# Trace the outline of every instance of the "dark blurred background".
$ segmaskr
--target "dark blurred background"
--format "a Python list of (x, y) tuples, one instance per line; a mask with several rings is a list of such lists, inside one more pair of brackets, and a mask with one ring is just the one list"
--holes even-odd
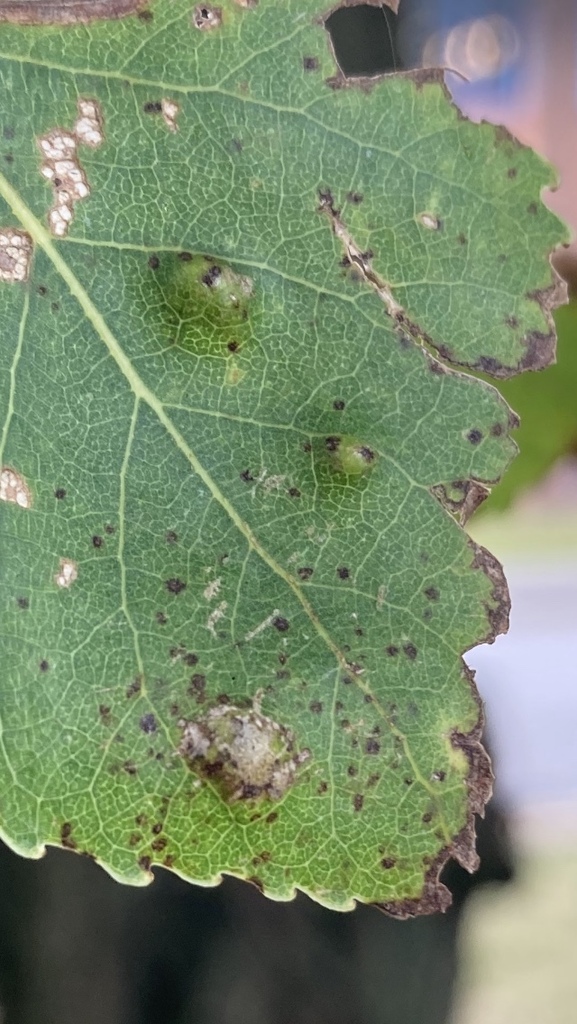
[[(154, 886), (144, 890), (120, 887), (89, 860), (52, 848), (41, 862), (26, 861), (0, 847), (0, 1023), (5, 1024), (348, 1024), (569, 1024), (574, 1021), (577, 995), (573, 958), (577, 916), (577, 770), (574, 739), (577, 723), (577, 398), (558, 451), (543, 457), (529, 484), (513, 488), (509, 508), (474, 520), (471, 531), (503, 560), (510, 581), (514, 608), (510, 635), (470, 655), (485, 700), (498, 777), (496, 796), (479, 831), (480, 870), (473, 878), (451, 863), (444, 876), (455, 897), (449, 913), (402, 923), (367, 907), (345, 915), (328, 912), (301, 895), (290, 905), (270, 903), (249, 885), (229, 879), (215, 890), (194, 887), (159, 869)], [(370, 75), (389, 70), (439, 65), (456, 70), (446, 78), (457, 103), (469, 116), (502, 123), (549, 158), (561, 170), (561, 189), (544, 200), (573, 226), (577, 225), (577, 2), (563, 0), (402, 0), (398, 17), (385, 7), (362, 4), (335, 12), (328, 23), (341, 69), (347, 75)], [(563, 313), (563, 356), (550, 389), (555, 404), (555, 381), (571, 373), (570, 348), (577, 345), (577, 305)], [(577, 262), (571, 248), (557, 256), (559, 268), (577, 286)], [(543, 405), (527, 438), (527, 451), (548, 428), (547, 406)]]

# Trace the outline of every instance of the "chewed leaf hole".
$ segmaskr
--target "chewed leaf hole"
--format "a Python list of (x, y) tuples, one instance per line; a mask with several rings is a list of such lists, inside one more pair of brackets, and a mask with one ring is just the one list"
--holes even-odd
[(398, 16), (390, 9), (384, 6), (377, 6), (366, 4), (357, 4), (336, 9), (324, 23), (330, 36), (334, 52), (339, 68), (346, 77), (358, 77), (373, 76), (396, 71), (403, 69), (398, 43)]

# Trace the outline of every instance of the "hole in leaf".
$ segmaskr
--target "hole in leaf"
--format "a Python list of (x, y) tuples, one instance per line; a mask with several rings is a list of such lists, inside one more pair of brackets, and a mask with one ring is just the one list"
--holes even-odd
[(356, 4), (337, 9), (327, 18), (325, 25), (330, 35), (336, 59), (343, 74), (347, 77), (374, 76), (403, 69), (398, 46), (398, 16), (387, 7), (364, 4)]

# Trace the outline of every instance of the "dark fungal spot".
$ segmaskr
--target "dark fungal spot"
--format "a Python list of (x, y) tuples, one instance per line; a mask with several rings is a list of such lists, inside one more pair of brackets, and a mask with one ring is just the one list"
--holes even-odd
[(160, 114), (162, 111), (162, 105), (161, 101), (148, 101), (143, 104), (143, 111), (148, 114)]
[(443, 770), (439, 770), (432, 773), (431, 778), (434, 781), (443, 782), (446, 777), (446, 772)]
[(180, 714), (180, 708), (177, 702), (172, 702), (169, 708), (169, 712), (172, 717), (178, 717)]
[(151, 734), (156, 732), (158, 727), (155, 716), (151, 713), (147, 713), (140, 718), (140, 729), (146, 734)]
[(184, 663), (189, 667), (194, 667), (198, 662), (198, 656), (193, 652), (187, 652), (183, 658)]
[(240, 474), (240, 479), (244, 481), (245, 483), (249, 483), (254, 481), (254, 477), (251, 473), (249, 469), (244, 469)]
[(137, 676), (128, 686), (126, 692), (126, 697), (130, 698), (136, 695), (141, 691), (141, 687), (142, 683), (141, 678)]
[(311, 56), (303, 56), (303, 67), (305, 71), (315, 71), (319, 69), (320, 65), (318, 58)]
[(187, 263), (193, 261), (193, 256), (191, 252), (185, 251), (181, 251), (178, 255), (178, 259), (180, 262)]
[(457, 240), (460, 245), (465, 245), (467, 242), (467, 238), (465, 234), (461, 233), (457, 236)]
[(335, 704), (335, 710), (338, 712), (342, 711), (344, 706), (342, 702), (343, 701), (337, 700)]
[(358, 773), (358, 769), (353, 765), (349, 765), (347, 769), (347, 774), (351, 777), (356, 777)]
[(359, 812), (362, 808), (364, 803), (364, 797), (361, 793), (356, 793), (353, 799), (353, 805), (355, 812)]
[(123, 771), (130, 776), (134, 776), (137, 774), (138, 770), (136, 766), (133, 761), (127, 760), (122, 766)]
[(289, 679), (291, 676), (290, 670), (282, 669), (276, 671), (276, 679), (280, 681)]
[(47, 660), (46, 659), (42, 659), (39, 664), (39, 668), (41, 672), (46, 673), (49, 669), (49, 664)]
[(110, 726), (112, 723), (111, 707), (107, 705), (101, 704), (99, 706), (99, 716), (101, 721), (104, 726)]
[(336, 436), (330, 436), (325, 439), (325, 447), (328, 452), (336, 452), (340, 445), (340, 437)]
[(225, 693), (222, 693), (217, 696), (217, 703), (221, 705), (227, 705), (231, 703), (229, 695)]
[(150, 870), (151, 864), (152, 862), (150, 856), (144, 855), (139, 858), (138, 863), (141, 868), (146, 871)]
[(156, 622), (160, 625), (166, 625), (167, 621), (168, 621), (165, 613), (161, 611), (157, 611), (155, 616)]
[(280, 632), (285, 632), (289, 630), (290, 625), (287, 619), (280, 616), (276, 616), (272, 621), (272, 625)]
[(503, 435), (504, 429), (501, 423), (496, 423), (492, 425), (490, 430), (491, 436), (495, 437), (499, 437)]
[(92, 543), (93, 547), (98, 549), (102, 547), (104, 542), (102, 537), (98, 535), (94, 535), (92, 538)]
[(6, 163), (11, 164), (14, 162), (14, 157), (12, 153), (8, 153), (4, 154), (4, 159)]
[(137, 18), (144, 22), (151, 22), (154, 18), (153, 12), (147, 9), (137, 11)]
[(234, 340), (227, 343), (227, 348), (231, 353), (235, 353), (239, 348), (239, 342)]
[(333, 403), (333, 409), (337, 411), (341, 411), (344, 410), (345, 406), (345, 401), (341, 399), (335, 399)]
[(157, 255), (152, 255), (148, 260), (148, 266), (151, 270), (155, 271), (160, 267), (160, 261)]
[(358, 627), (354, 630), (355, 635), (362, 637), (364, 634), (364, 632), (362, 628)]
[(347, 730), (350, 728), (350, 721), (347, 719), (342, 719), (340, 723), (342, 729)]
[(29, 598), (20, 596), (16, 600), (17, 604), (20, 609), (25, 610), (29, 609)]
[(166, 855), (163, 861), (163, 865), (168, 868), (170, 868), (174, 865), (176, 858), (175, 854)]
[(422, 615), (422, 619), (427, 622), (430, 621), (433, 615), (432, 609), (430, 607), (426, 607), (423, 612)]
[(404, 784), (408, 787), (412, 786), (414, 784), (414, 780), (413, 779), (409, 777), (405, 777), (403, 780)]
[(428, 811), (423, 814), (421, 819), (424, 824), (428, 824), (432, 819), (433, 815), (432, 812)]
[(365, 747), (366, 754), (375, 755), (380, 752), (380, 743), (373, 737), (369, 737), (366, 742)]
[(234, 138), (231, 140), (230, 147), (233, 152), (240, 153), (243, 149), (243, 141), (238, 138)]
[(317, 789), (317, 794), (321, 795), (327, 792), (328, 788), (328, 783), (325, 781), (321, 781)]
[(58, 312), (60, 308), (60, 304), (57, 302), (52, 302), (51, 304), (51, 308), (52, 312)]
[(309, 703), (309, 710), (316, 714), (320, 714), (323, 709), (323, 705), (321, 701), (316, 700)]
[(363, 698), (364, 702), (368, 704), (373, 703), (374, 698), (373, 697), (370, 693), (365, 693)]
[(182, 581), (178, 578), (172, 578), (167, 580), (165, 584), (166, 588), (169, 592), (173, 594), (178, 595), (186, 588), (186, 583)]
[(270, 824), (274, 823), (278, 818), (278, 812), (274, 811), (268, 814), (265, 818), (265, 823)]
[(57, 488), (54, 492), (54, 497), (58, 500), (63, 500), (66, 496), (67, 491), (63, 488)]
[(13, 140), (15, 136), (15, 131), (13, 127), (9, 126), (5, 126), (3, 129), (3, 137), (7, 140)]
[(346, 567), (342, 566), (337, 568), (337, 574), (341, 580), (347, 580), (350, 576), (350, 570)]
[(70, 822), (65, 822), (61, 825), (60, 832), (60, 837), (61, 843), (65, 848), (72, 849), (76, 849), (78, 844), (71, 838), (72, 832), (72, 826)]
[(289, 496), (290, 496), (294, 498), (300, 498), (301, 494), (300, 490), (299, 489), (295, 487), (291, 487), (288, 491)]
[(189, 686), (187, 691), (189, 695), (195, 698), (198, 703), (202, 702), (205, 698), (206, 678), (203, 674), (196, 674), (191, 677)]
[(386, 870), (389, 870), (395, 867), (396, 863), (395, 858), (391, 857), (386, 857), (381, 860), (381, 867)]
[(304, 442), (302, 446), (303, 451), (307, 453), (311, 452), (312, 448), (312, 446), (310, 442)]
[(467, 434), (467, 439), (472, 445), (476, 445), (480, 443), (483, 438), (482, 432), (477, 428), (472, 428)]
[(159, 837), (151, 842), (151, 848), (156, 852), (161, 852), (166, 847), (168, 840), (164, 837)]
[(38, 294), (42, 297), (46, 296), (48, 290), (46, 286), (42, 285), (39, 285), (37, 289), (37, 294)]
[(297, 570), (297, 574), (301, 580), (305, 581), (311, 578), (313, 574), (314, 570), (310, 567), (302, 567)]
[(538, 207), (536, 202), (532, 202), (528, 205), (527, 210), (527, 212), (531, 215), (536, 215), (538, 211)]
[(510, 167), (507, 171), (507, 176), (509, 179), (513, 179), (517, 177), (518, 171), (519, 170), (515, 167)]
[(221, 275), (221, 269), (217, 264), (212, 264), (202, 277), (202, 283), (208, 287), (213, 287), (219, 283)]
[(505, 324), (512, 329), (516, 329), (519, 325), (519, 319), (514, 315), (510, 315), (505, 320)]
[(278, 654), (278, 660), (281, 665), (285, 665), (287, 661), (287, 654), (282, 651), (281, 650)]
[(111, 535), (115, 534), (115, 527), (110, 524), (106, 524), (104, 528), (106, 534)]
[(173, 530), (168, 530), (165, 535), (165, 539), (167, 543), (172, 544), (176, 543), (178, 541), (178, 537), (177, 533)]
[(393, 657), (397, 656), (399, 653), (399, 648), (394, 645), (390, 645), (386, 647), (386, 652), (388, 656)]
[(367, 786), (372, 787), (376, 785), (380, 778), (380, 776), (378, 773), (374, 773), (368, 777), (367, 782)]
[(431, 601), (436, 601), (439, 599), (440, 593), (437, 587), (433, 586), (428, 586), (424, 591), (425, 596)]
[(403, 646), (403, 651), (408, 659), (412, 661), (416, 659), (417, 655), (417, 649), (413, 644), (409, 643)]

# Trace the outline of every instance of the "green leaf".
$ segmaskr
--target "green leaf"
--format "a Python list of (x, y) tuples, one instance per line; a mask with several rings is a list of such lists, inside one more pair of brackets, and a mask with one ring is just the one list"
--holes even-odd
[[(188, 0), (160, 0), (123, 19), (85, 22), (87, 4), (66, 8), (74, 26), (21, 26), (23, 4), (3, 4), (0, 36), (3, 123), (0, 225), (7, 230), (0, 255), (2, 327), (1, 675), (0, 818), (7, 843), (24, 855), (39, 856), (47, 842), (87, 852), (120, 880), (142, 885), (160, 863), (197, 882), (216, 883), (221, 872), (252, 878), (273, 898), (289, 899), (298, 887), (330, 907), (351, 908), (354, 900), (377, 901), (399, 917), (447, 905), (438, 873), (449, 855), (474, 868), (473, 812), (481, 810), (490, 790), (477, 695), (460, 653), (506, 628), (507, 593), (498, 565), (457, 525), (512, 459), (511, 412), (491, 386), (450, 370), (429, 353), (502, 376), (549, 360), (554, 333), (547, 311), (554, 291), (547, 255), (564, 231), (538, 199), (552, 172), (539, 158), (491, 126), (468, 124), (451, 105), (439, 75), (407, 74), (348, 86), (336, 68), (317, 0), (193, 7)], [(102, 1), (91, 10), (121, 15), (132, 4)], [(39, 0), (33, 16), (41, 22), (54, 7)]]
[(538, 375), (526, 375), (506, 381), (501, 387), (503, 395), (520, 416), (521, 423), (515, 438), (520, 450), (519, 455), (507, 471), (503, 480), (479, 511), (499, 511), (505, 509), (522, 493), (543, 478), (557, 460), (577, 451), (577, 302), (573, 302), (556, 310), (555, 317), (558, 337), (556, 363)]

